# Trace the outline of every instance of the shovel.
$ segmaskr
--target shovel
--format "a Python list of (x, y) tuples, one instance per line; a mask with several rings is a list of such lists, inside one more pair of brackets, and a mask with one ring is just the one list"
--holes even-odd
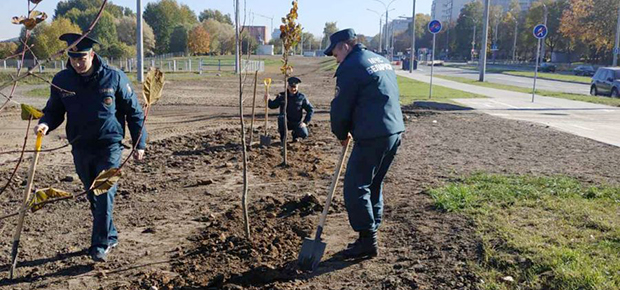
[(21, 209), (20, 209), (18, 221), (13, 238), (13, 241), (11, 254), (11, 258), (10, 279), (13, 279), (16, 266), (17, 262), (17, 258), (19, 243), (24, 221), (28, 208), (28, 202), (31, 197), (31, 193), (33, 185), (33, 181), (35, 173), (41, 146), (43, 134), (42, 132), (38, 132), (35, 147), (35, 151), (33, 160), (31, 164), (30, 170), (28, 176), (27, 184), (26, 188), (24, 192), (23, 204)]
[(263, 146), (270, 146), (271, 144), (271, 137), (267, 134), (268, 122), (268, 103), (269, 89), (272, 81), (271, 78), (266, 78), (265, 80), (264, 78), (265, 91), (265, 95), (264, 99), (265, 103), (265, 117), (264, 134), (260, 136), (260, 145)]
[(298, 264), (301, 269), (306, 270), (314, 271), (320, 262), (326, 247), (326, 243), (322, 242), (321, 237), (327, 214), (331, 203), (332, 197), (334, 193), (344, 164), (344, 160), (349, 147), (350, 139), (348, 139), (342, 148), (342, 151), (337, 164), (336, 170), (333, 176), (325, 204), (319, 221), (314, 240), (307, 238), (304, 239), (298, 259)]

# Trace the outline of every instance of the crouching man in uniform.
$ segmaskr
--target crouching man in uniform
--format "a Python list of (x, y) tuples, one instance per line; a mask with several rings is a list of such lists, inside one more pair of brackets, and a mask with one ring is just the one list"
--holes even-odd
[[(47, 134), (61, 125), (67, 115), (66, 132), (68, 140), (72, 141), (72, 153), (76, 171), (87, 191), (98, 174), (107, 169), (120, 167), (122, 153), (122, 143), (126, 124), (129, 129), (133, 143), (138, 145), (133, 158), (139, 160), (144, 158), (146, 131), (143, 123), (144, 115), (127, 77), (124, 73), (108, 66), (92, 49), (96, 41), (87, 37), (82, 40), (68, 52), (69, 58), (67, 68), (54, 76), (52, 83), (50, 97), (43, 111), (45, 115), (40, 120), (34, 131)], [(91, 243), (89, 254), (93, 260), (98, 262), (106, 260), (111, 249), (118, 245), (118, 235), (113, 220), (113, 204), (117, 187), (116, 185), (105, 193), (97, 196), (90, 190), (87, 195), (93, 217)], [(60, 40), (66, 41), (69, 45), (78, 40), (82, 35), (71, 33), (60, 35)]]
[[(314, 110), (312, 105), (303, 93), (299, 92), (300, 79), (296, 77), (290, 77), (288, 80), (288, 84), (287, 88), (288, 92), (287, 117), (287, 124), (288, 130), (292, 131), (293, 143), (299, 138), (304, 139), (309, 136), (309, 131), (307, 126), (311, 120)], [(281, 92), (274, 100), (269, 100), (268, 105), (269, 109), (275, 109), (280, 108), (280, 113), (278, 117), (278, 129), (280, 136), (280, 140), (284, 140), (285, 133), (284, 122), (284, 103), (285, 93)], [(303, 110), (307, 114), (303, 117)]]
[(353, 29), (345, 29), (330, 35), (330, 45), (325, 51), (326, 55), (335, 57), (339, 65), (335, 74), (337, 78), (336, 95), (331, 104), (330, 115), (332, 131), (344, 147), (347, 140), (352, 137), (355, 143), (347, 165), (344, 183), (344, 198), (350, 224), (354, 231), (358, 232), (359, 238), (342, 253), (349, 258), (372, 257), (378, 255), (377, 232), (382, 220), (383, 206), (382, 183), (401, 143), (401, 134), (405, 129), (399, 99), (399, 90), (395, 73), (389, 61), (383, 57), (367, 50), (362, 44), (358, 44)]

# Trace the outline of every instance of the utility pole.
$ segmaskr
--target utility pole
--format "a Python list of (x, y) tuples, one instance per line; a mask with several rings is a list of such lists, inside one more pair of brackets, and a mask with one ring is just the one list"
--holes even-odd
[(619, 49), (620, 43), (620, 5), (618, 9), (618, 14), (617, 29), (616, 34), (615, 47), (613, 57), (613, 66), (617, 66), (618, 56)]
[(513, 45), (512, 56), (513, 62), (516, 62), (516, 48), (517, 44), (518, 28), (518, 18), (513, 15), (513, 17), (515, 21), (514, 39)]
[(378, 50), (379, 48), (379, 53), (381, 53), (383, 46), (382, 47), (383, 41), (383, 36), (384, 34), (382, 30), (383, 30), (382, 18), (385, 13), (380, 13), (376, 11), (371, 9), (366, 9), (378, 15), (379, 17), (379, 45)]
[(236, 53), (235, 60), (235, 73), (238, 74), (240, 73), (240, 57), (239, 36), (239, 23), (240, 19), (239, 14), (239, 0), (235, 0), (235, 55)]
[(483, 26), (482, 45), (480, 59), (480, 66), (479, 81), (484, 82), (485, 80), (487, 51), (488, 33), (489, 16), (490, 0), (486, 0), (485, 3)]
[[(548, 16), (548, 9), (546, 4), (541, 2), (544, 8), (544, 24), (547, 28)], [(543, 39), (541, 45), (541, 57), (543, 61), (545, 58), (546, 45), (545, 44), (545, 39)]]
[(409, 66), (409, 72), (411, 73), (413, 72), (413, 68), (415, 61), (416, 51), (415, 47), (416, 37), (415, 32), (416, 34), (416, 24), (415, 20), (416, 12), (416, 0), (413, 0), (412, 22), (412, 35), (411, 54)]
[(137, 39), (136, 47), (137, 53), (137, 82), (142, 83), (144, 79), (143, 60), (144, 62), (143, 41), (143, 25), (142, 10), (143, 12), (142, 5), (142, 0), (137, 0), (137, 25), (136, 29), (137, 29), (136, 33)]

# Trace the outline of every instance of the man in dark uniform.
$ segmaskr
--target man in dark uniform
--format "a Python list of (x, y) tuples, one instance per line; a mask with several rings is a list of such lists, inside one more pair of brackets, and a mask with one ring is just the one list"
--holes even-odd
[(332, 131), (344, 146), (352, 136), (355, 143), (348, 162), (344, 183), (344, 197), (350, 223), (353, 229), (359, 233), (359, 238), (342, 253), (347, 257), (373, 257), (378, 254), (377, 231), (382, 221), (383, 205), (382, 186), (383, 180), (394, 158), (401, 141), (401, 134), (405, 129), (399, 101), (399, 90), (395, 73), (389, 61), (383, 57), (367, 50), (362, 44), (357, 44), (356, 35), (352, 28), (336, 32), (330, 36), (330, 45), (325, 51), (326, 55), (335, 57), (339, 65), (335, 75), (337, 82), (335, 97), (332, 101), (330, 113)]
[[(313, 107), (304, 94), (300, 93), (299, 90), (300, 79), (296, 77), (290, 77), (288, 80), (288, 84), (287, 88), (288, 92), (287, 116), (288, 124), (287, 123), (288, 130), (292, 130), (293, 143), (298, 138), (304, 139), (309, 136), (309, 132), (307, 126), (311, 120), (314, 111)], [(284, 126), (284, 104), (285, 93), (281, 92), (274, 100), (269, 100), (268, 105), (269, 109), (275, 109), (280, 108), (280, 113), (278, 117), (278, 130), (280, 134), (280, 140), (284, 140), (284, 135), (286, 134)], [(306, 113), (302, 123), (303, 110), (305, 109)]]
[[(121, 143), (125, 134), (125, 125), (127, 124), (134, 144), (138, 144), (133, 158), (140, 161), (144, 155), (146, 132), (143, 122), (144, 115), (127, 77), (124, 73), (109, 66), (92, 49), (96, 41), (90, 38), (84, 38), (68, 52), (69, 60), (66, 69), (55, 75), (52, 82), (50, 97), (43, 111), (45, 115), (40, 120), (34, 131), (47, 134), (63, 123), (66, 114), (67, 119), (66, 130), (67, 138), (72, 141), (72, 153), (76, 171), (84, 185), (85, 189), (89, 189), (94, 180), (102, 171), (120, 166), (123, 148)], [(117, 231), (113, 222), (113, 204), (117, 186), (114, 186), (106, 193), (96, 196), (91, 190), (87, 195), (93, 217), (93, 225), (89, 255), (96, 261), (105, 261), (110, 250), (118, 244)], [(59, 39), (71, 44), (79, 39), (80, 34), (66, 33)]]

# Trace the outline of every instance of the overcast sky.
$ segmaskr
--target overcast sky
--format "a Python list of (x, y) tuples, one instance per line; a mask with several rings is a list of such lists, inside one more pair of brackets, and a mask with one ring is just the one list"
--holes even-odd
[[(373, 35), (377, 34), (379, 30), (379, 16), (366, 9), (371, 9), (381, 13), (385, 12), (385, 7), (377, 0), (299, 0), (299, 20), (305, 31), (309, 31), (317, 36), (321, 35), (325, 22), (336, 21), (339, 28), (354, 28), (358, 34)], [(258, 14), (268, 17), (273, 17), (273, 23), (275, 27), (279, 27), (281, 18), (287, 14), (291, 6), (291, 0), (247, 0), (247, 12), (256, 12), (253, 21), (250, 17), (246, 22), (252, 21), (256, 25), (262, 25), (271, 26), (271, 20), (257, 15)], [(27, 0), (0, 0), (4, 8), (0, 10), (0, 19), (6, 19), (0, 22), (0, 40), (11, 38), (19, 36), (20, 26), (11, 24), (11, 17), (27, 14)], [(216, 9), (233, 15), (233, 0), (176, 0), (180, 3), (188, 5), (197, 15), (205, 9)], [(401, 16), (412, 16), (413, 0), (395, 0), (389, 8), (394, 10), (389, 13), (389, 18), (397, 18)], [(48, 14), (52, 18), (58, 0), (43, 0), (37, 9)], [(416, 7), (417, 13), (423, 13), (430, 14), (432, 0), (418, 0)], [(113, 4), (131, 8), (135, 13), (136, 7), (136, 0), (112, 0)], [(157, 0), (143, 0), (143, 6), (150, 2), (157, 2)], [(382, 0), (386, 5), (393, 0)], [(244, 0), (240, 0), (242, 8)]]

